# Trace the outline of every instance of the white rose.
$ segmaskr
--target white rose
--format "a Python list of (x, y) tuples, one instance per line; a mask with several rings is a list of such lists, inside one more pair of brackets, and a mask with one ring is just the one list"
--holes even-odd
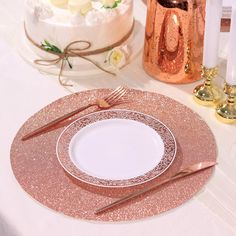
[(108, 8), (112, 8), (116, 3), (117, 0), (101, 0), (101, 4), (102, 3), (104, 7)]
[(117, 69), (119, 69), (126, 65), (128, 57), (130, 52), (127, 46), (122, 46), (124, 47), (116, 47), (109, 51), (106, 58), (106, 62), (107, 62), (112, 66)]
[(92, 1), (90, 0), (69, 0), (68, 5), (68, 7), (72, 14), (80, 13), (82, 15), (86, 15), (91, 9), (92, 11)]

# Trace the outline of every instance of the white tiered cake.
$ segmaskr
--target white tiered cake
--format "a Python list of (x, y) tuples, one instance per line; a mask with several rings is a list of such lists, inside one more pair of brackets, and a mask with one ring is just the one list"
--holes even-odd
[[(88, 50), (95, 50), (110, 47), (120, 41), (131, 31), (133, 23), (133, 0), (85, 0), (26, 0), (25, 27), (29, 36), (36, 44), (41, 45), (46, 41), (62, 50), (69, 44), (74, 41), (83, 40), (90, 42), (91, 46)], [(37, 55), (39, 54), (36, 48)]]

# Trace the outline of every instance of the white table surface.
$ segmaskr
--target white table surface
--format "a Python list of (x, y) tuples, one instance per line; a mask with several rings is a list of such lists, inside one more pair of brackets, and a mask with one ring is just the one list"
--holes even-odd
[[(134, 222), (116, 223), (103, 223), (84, 221), (64, 216), (44, 207), (28, 196), (17, 182), (11, 169), (10, 160), (10, 147), (16, 133), (23, 123), (33, 114), (51, 102), (70, 93), (64, 88), (60, 86), (55, 78), (43, 75), (23, 61), (18, 55), (14, 43), (18, 36), (14, 28), (23, 20), (23, 0), (1, 0), (0, 9), (0, 99), (1, 108), (0, 113), (0, 236), (56, 236), (101, 235), (106, 236), (130, 235), (141, 236), (145, 235), (186, 236), (205, 236), (209, 235), (216, 236), (227, 236), (236, 235), (236, 130), (236, 126), (219, 123), (214, 116), (214, 110), (196, 105), (192, 100), (191, 91), (198, 83), (186, 85), (171, 85), (162, 83), (147, 76), (142, 69), (141, 55), (121, 72), (117, 79), (106, 76), (94, 76), (79, 81), (78, 91), (96, 88), (108, 87), (113, 88), (119, 85), (127, 85), (133, 88), (157, 92), (168, 96), (186, 105), (201, 115), (211, 128), (215, 136), (218, 148), (218, 160), (219, 164), (212, 178), (201, 192), (192, 199), (178, 208), (158, 216)], [(145, 24), (145, 4), (140, 0), (135, 0), (135, 17)], [(226, 48), (227, 34), (221, 34), (221, 54), (226, 55)]]

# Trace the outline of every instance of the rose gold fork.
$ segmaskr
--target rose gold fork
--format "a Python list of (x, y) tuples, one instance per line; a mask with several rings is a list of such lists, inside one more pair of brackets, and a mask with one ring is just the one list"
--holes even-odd
[(96, 106), (102, 110), (103, 109), (108, 109), (112, 107), (121, 103), (122, 103), (121, 98), (126, 94), (127, 90), (128, 89), (120, 86), (113, 91), (107, 96), (103, 98), (97, 99), (93, 102), (88, 104), (73, 111), (60, 117), (37, 129), (23, 136), (22, 139), (24, 141), (29, 139), (42, 133), (44, 133), (50, 130), (50, 129), (58, 124), (63, 121), (89, 108), (89, 107)]

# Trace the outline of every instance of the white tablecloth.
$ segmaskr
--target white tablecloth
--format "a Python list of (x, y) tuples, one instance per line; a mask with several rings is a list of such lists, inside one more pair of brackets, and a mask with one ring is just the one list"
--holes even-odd
[[(14, 28), (23, 20), (23, 0), (1, 0), (0, 11), (0, 102), (1, 106), (0, 115), (0, 236), (48, 236), (109, 235), (133, 235), (137, 236), (150, 235), (197, 236), (202, 235), (227, 236), (236, 235), (236, 126), (221, 124), (214, 118), (214, 110), (196, 105), (193, 101), (191, 94), (192, 90), (198, 83), (186, 85), (170, 85), (159, 82), (146, 75), (142, 69), (141, 55), (121, 72), (118, 78), (104, 77), (100, 75), (80, 80), (77, 90), (107, 87), (113, 88), (119, 85), (127, 85), (131, 87), (160, 93), (171, 97), (189, 107), (201, 115), (211, 128), (215, 136), (218, 148), (218, 159), (219, 165), (216, 169), (214, 175), (204, 189), (194, 198), (178, 208), (158, 216), (134, 222), (116, 223), (101, 223), (78, 220), (64, 216), (42, 206), (24, 192), (17, 182), (11, 169), (10, 160), (10, 146), (17, 131), (30, 116), (51, 102), (70, 93), (66, 89), (60, 86), (55, 78), (40, 74), (37, 70), (25, 63), (17, 54), (14, 42), (19, 37)], [(145, 4), (140, 0), (135, 0), (135, 15), (138, 20), (145, 24)], [(222, 34), (221, 38), (222, 42), (221, 51), (222, 56), (226, 54), (226, 48), (227, 34)]]

